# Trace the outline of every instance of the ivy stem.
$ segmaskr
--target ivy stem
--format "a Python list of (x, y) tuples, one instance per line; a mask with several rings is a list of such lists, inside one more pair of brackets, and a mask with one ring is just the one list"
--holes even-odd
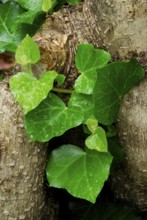
[(72, 90), (60, 88), (54, 88), (56, 87), (52, 88), (52, 91), (60, 93), (62, 93), (70, 94), (74, 91)]
[(31, 64), (26, 64), (28, 65), (24, 65), (23, 68), (24, 71), (29, 73), (32, 74), (33, 74), (32, 71)]

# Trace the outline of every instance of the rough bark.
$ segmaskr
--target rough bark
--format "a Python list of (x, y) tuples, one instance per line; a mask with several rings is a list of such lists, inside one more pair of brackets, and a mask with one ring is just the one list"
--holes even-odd
[(20, 220), (24, 219), (29, 220), (44, 220), (46, 219), (55, 220), (56, 204), (51, 195), (47, 195), (44, 184), (45, 167), (46, 163), (47, 151), (47, 143), (43, 144), (42, 143), (30, 142), (25, 132), (23, 122), (23, 113), (21, 108), (12, 96), (8, 86), (8, 82), (6, 79), (2, 82), (0, 82), (0, 150), (0, 219), (5, 220)]
[[(42, 60), (38, 63), (44, 65), (40, 67), (34, 67), (35, 71), (39, 73), (47, 69), (56, 69), (67, 74), (66, 86), (71, 87), (73, 82), (77, 75), (73, 59), (75, 53), (76, 47), (78, 43), (92, 43), (97, 47), (104, 48), (112, 54), (114, 60), (127, 60), (134, 56), (142, 64), (146, 71), (147, 69), (147, 0), (141, 0), (85, 0), (85, 2), (76, 7), (66, 7), (51, 16), (49, 16), (42, 28), (34, 38), (40, 47), (42, 52)], [(121, 193), (119, 190), (120, 184), (114, 184), (119, 198), (123, 198), (136, 204), (143, 210), (147, 209), (145, 200), (146, 196), (147, 162), (147, 157), (145, 149), (146, 141), (145, 137), (146, 133), (146, 129), (142, 129), (141, 120), (143, 120), (144, 128), (147, 123), (147, 119), (144, 115), (145, 107), (143, 109), (142, 106), (146, 106), (146, 100), (142, 98), (147, 90), (146, 84), (144, 81), (139, 87), (134, 89), (131, 96), (127, 95), (128, 102), (132, 103), (132, 100), (136, 100), (135, 94), (139, 91), (141, 92), (136, 103), (136, 107), (131, 109), (133, 117), (131, 124), (127, 123), (127, 129), (133, 133), (127, 132), (125, 138), (126, 142), (122, 141), (122, 145), (126, 152), (126, 169), (129, 176), (125, 174), (116, 176), (114, 178), (120, 178), (122, 190)], [(121, 109), (127, 109), (124, 114), (119, 117), (119, 131), (120, 137), (124, 135), (123, 125), (124, 123), (124, 127), (129, 120), (129, 116), (126, 102), (123, 100)], [(138, 128), (135, 138), (132, 139), (135, 128), (131, 126), (135, 123)], [(122, 196), (122, 192), (126, 192), (124, 196)], [(138, 109), (138, 115), (137, 115), (135, 110)], [(137, 119), (140, 114), (140, 120)], [(125, 185), (127, 185), (128, 189), (127, 191)], [(129, 151), (130, 144), (132, 146)]]
[(135, 204), (143, 210), (147, 212), (147, 199), (146, 201), (147, 195), (147, 140), (146, 136), (147, 132), (147, 93), (144, 91), (147, 91), (147, 78), (136, 87), (127, 94), (124, 98), (120, 110), (118, 120), (118, 128), (120, 141), (125, 150), (126, 155), (125, 168), (124, 170), (118, 170), (115, 175), (112, 181), (112, 185), (114, 189), (117, 196), (125, 200), (129, 195), (129, 201), (133, 204)]

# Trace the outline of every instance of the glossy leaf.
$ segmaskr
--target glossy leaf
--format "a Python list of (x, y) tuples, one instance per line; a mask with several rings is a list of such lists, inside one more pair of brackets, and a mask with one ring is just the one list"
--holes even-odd
[(90, 149), (99, 151), (100, 152), (107, 152), (108, 150), (108, 146), (105, 132), (103, 128), (101, 127), (97, 127), (95, 132), (92, 135), (88, 136), (88, 137), (85, 142), (86, 146)]
[(38, 1), (34, 0), (27, 0), (29, 1), (23, 0), (16, 0), (16, 2), (17, 2), (24, 8), (28, 10), (32, 10), (33, 11), (37, 10), (41, 10), (42, 5), (43, 1), (44, 0), (36, 0)]
[(76, 66), (81, 74), (78, 78), (75, 83), (75, 91), (78, 93), (87, 94), (91, 94), (93, 93), (93, 89), (97, 78), (97, 69), (104, 67), (107, 64), (111, 57), (110, 58), (110, 54), (103, 50), (98, 49), (94, 49), (93, 45), (89, 44), (81, 44), (77, 46), (77, 51), (75, 59)]
[(11, 91), (15, 98), (23, 108), (25, 114), (27, 113), (38, 106), (42, 100), (44, 100), (47, 96), (49, 92), (52, 88), (53, 87), (53, 83), (56, 77), (57, 77), (57, 73), (54, 71), (49, 71), (42, 75), (42, 77), (38, 80), (32, 75), (28, 73), (22, 72), (15, 75), (10, 79), (10, 85)]
[(4, 52), (5, 50), (10, 51), (15, 51), (16, 47), (21, 40), (24, 33), (23, 34), (22, 29), (20, 33), (20, 30), (16, 32), (13, 32), (13, 27), (16, 17), (24, 12), (25, 11), (13, 2), (9, 2), (5, 4), (0, 4), (0, 53)]
[(29, 35), (26, 35), (26, 36), (19, 45), (16, 50), (16, 54), (15, 56), (17, 63), (18, 63), (25, 66), (25, 65), (29, 64), (33, 64), (37, 63), (37, 62), (40, 58), (40, 53), (38, 45), (37, 45)]
[(88, 118), (86, 122), (87, 128), (88, 126), (89, 131), (91, 131), (91, 133), (94, 133), (96, 130), (98, 126), (98, 123), (96, 119), (94, 119)]
[(62, 188), (66, 189), (69, 193), (78, 198), (85, 199), (93, 203), (96, 201), (96, 198), (103, 186), (108, 177), (110, 165), (112, 161), (112, 156), (108, 153), (101, 153), (92, 150), (88, 150), (85, 152), (80, 148), (76, 146), (72, 145), (64, 145), (59, 148), (53, 150), (49, 159), (46, 170), (47, 176), (50, 186), (58, 188)]
[(92, 94), (93, 92), (93, 91), (97, 77), (97, 72), (94, 70), (90, 70), (92, 71), (86, 72), (84, 73), (79, 76), (76, 81), (74, 86), (75, 90), (77, 93), (88, 94)]
[(79, 94), (74, 91), (74, 93), (73, 91), (70, 99), (69, 100), (69, 104), (68, 102), (69, 107), (76, 107), (80, 108), (81, 112), (83, 112), (84, 118), (83, 124), (84, 122), (85, 124), (88, 118), (93, 118), (93, 119), (95, 118), (93, 114), (93, 110), (94, 106), (93, 103), (93, 99), (92, 95), (89, 95)]
[(81, 73), (85, 73), (91, 71), (96, 70), (103, 67), (107, 65), (107, 64), (111, 58), (110, 54), (103, 50), (99, 49), (95, 49), (93, 45), (91, 44), (81, 44), (77, 46), (77, 51), (75, 59), (76, 67), (77, 67), (79, 72)]
[(55, 0), (43, 0), (42, 6), (42, 10), (45, 12), (51, 11), (57, 3), (57, 1)]
[(81, 124), (83, 121), (83, 114), (79, 108), (75, 107), (67, 107), (61, 99), (57, 96), (51, 93), (49, 93), (48, 97), (35, 109), (30, 112), (25, 116), (25, 120), (24, 120), (26, 132), (28, 133), (29, 137), (32, 141), (39, 141), (44, 142), (49, 140), (53, 138), (54, 137), (62, 135), (66, 131)]
[(120, 62), (112, 63), (110, 64), (98, 71), (97, 81), (96, 82), (94, 90), (94, 101), (95, 105), (94, 109), (94, 113), (98, 121), (103, 124), (108, 125), (109, 125), (116, 121), (120, 104), (121, 100), (122, 97), (134, 86), (139, 83), (140, 80), (143, 79), (144, 75), (144, 71), (142, 67), (134, 60), (129, 61), (131, 62)]

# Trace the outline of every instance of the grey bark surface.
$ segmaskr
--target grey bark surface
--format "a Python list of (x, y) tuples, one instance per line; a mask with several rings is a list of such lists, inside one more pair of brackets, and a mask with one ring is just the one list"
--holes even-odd
[(25, 132), (23, 122), (23, 113), (21, 108), (12, 96), (8, 86), (8, 81), (4, 80), (3, 82), (0, 82), (0, 150), (0, 219), (3, 220), (42, 220), (47, 219), (54, 220), (56, 211), (56, 204), (51, 195), (47, 195), (44, 184), (45, 169), (47, 154), (47, 143), (41, 144), (43, 143), (30, 142)]
[[(112, 54), (114, 60), (124, 60), (128, 61), (131, 57), (135, 57), (138, 61), (145, 69), (147, 71), (147, 0), (100, 0), (85, 0), (83, 3), (76, 7), (66, 7), (51, 16), (49, 16), (42, 28), (34, 38), (40, 47), (41, 49), (43, 59), (38, 63), (43, 63), (42, 69), (34, 67), (35, 72), (45, 71), (47, 69), (56, 69), (67, 74), (67, 78), (65, 87), (71, 87), (77, 74), (74, 64), (74, 56), (77, 44), (82, 43), (93, 43), (98, 48), (104, 48)], [(142, 122), (146, 128), (147, 126), (147, 119), (145, 115), (146, 107), (142, 108), (142, 106), (146, 106), (146, 96), (142, 95), (147, 93), (146, 83), (144, 82), (138, 88), (134, 88), (132, 95), (127, 95), (128, 102), (132, 103), (132, 100), (136, 100), (135, 94), (139, 91), (141, 92), (139, 96), (141, 101), (136, 102), (137, 113), (132, 107), (132, 125), (129, 123), (127, 129), (133, 133), (126, 131), (127, 135), (125, 137), (128, 142), (121, 141), (126, 153), (126, 165), (127, 174), (123, 173), (123, 175), (115, 174), (114, 179), (116, 178), (120, 179), (122, 190), (123, 191), (119, 190), (120, 186), (119, 184), (113, 184), (114, 191), (116, 190), (118, 198), (123, 198), (137, 205), (141, 210), (147, 210), (146, 202), (147, 194), (146, 190), (147, 186), (146, 180), (147, 176), (146, 129), (142, 130)], [(127, 110), (123, 116), (124, 117), (119, 117), (119, 133), (120, 137), (123, 137), (124, 132), (122, 124), (129, 121), (129, 116)], [(139, 123), (137, 133), (132, 139), (134, 131), (132, 127), (134, 123)], [(121, 109), (126, 108), (126, 102), (123, 100)], [(130, 145), (128, 144), (131, 138), (131, 142)], [(131, 150), (128, 149), (131, 144)], [(140, 120), (137, 119), (139, 114)], [(127, 184), (128, 190), (125, 189)], [(124, 192), (124, 197), (121, 192)], [(141, 105), (138, 103), (142, 102)]]

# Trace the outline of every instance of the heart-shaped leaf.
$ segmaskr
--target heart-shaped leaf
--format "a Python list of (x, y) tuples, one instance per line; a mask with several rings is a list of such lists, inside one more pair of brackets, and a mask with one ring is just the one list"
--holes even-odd
[(89, 44), (81, 44), (77, 46), (77, 51), (75, 59), (76, 66), (78, 70), (81, 74), (78, 78), (75, 83), (75, 91), (78, 93), (87, 94), (91, 94), (93, 93), (93, 89), (97, 78), (97, 69), (104, 67), (108, 62), (111, 58), (110, 54), (103, 50), (98, 49), (94, 49), (93, 45)]
[(92, 135), (88, 136), (88, 137), (85, 142), (86, 146), (90, 149), (99, 151), (100, 152), (106, 152), (108, 151), (108, 147), (106, 135), (104, 129), (101, 127), (97, 127), (95, 131)]
[(79, 108), (75, 107), (67, 107), (63, 101), (57, 96), (51, 93), (49, 93), (48, 97), (35, 109), (27, 114), (24, 121), (25, 125), (26, 132), (27, 132), (31, 140), (36, 141), (34, 140), (43, 142), (48, 141), (54, 137), (62, 135), (64, 132), (70, 129), (79, 125), (83, 122), (83, 114)]
[(69, 193), (78, 198), (85, 199), (93, 203), (96, 201), (96, 198), (103, 186), (108, 177), (109, 173), (110, 165), (112, 161), (112, 156), (108, 153), (100, 153), (96, 151), (92, 150), (88, 150), (85, 152), (80, 148), (76, 146), (72, 145), (64, 145), (59, 148), (52, 151), (51, 155), (48, 162), (46, 170), (47, 176), (50, 186), (66, 189)]
[(47, 96), (49, 92), (52, 88), (53, 87), (53, 83), (58, 74), (54, 71), (49, 71), (45, 73), (44, 73), (38, 81), (34, 76), (30, 74), (25, 72), (21, 72), (11, 77), (10, 82), (10, 88), (15, 98), (23, 108), (25, 114), (27, 113), (38, 106), (42, 100), (44, 100)]
[(131, 62), (120, 62), (112, 63), (103, 68), (99, 70), (98, 71), (97, 79), (93, 93), (95, 107), (94, 108), (94, 114), (99, 122), (106, 125), (109, 125), (116, 121), (120, 104), (121, 98), (134, 86), (144, 77), (144, 71), (142, 67), (134, 60), (129, 61)]
[(40, 58), (40, 53), (38, 45), (37, 45), (29, 35), (26, 35), (26, 36), (21, 42), (17, 48), (16, 50), (16, 54), (15, 56), (17, 63), (18, 63), (25, 66), (25, 65), (30, 64), (35, 64)]

